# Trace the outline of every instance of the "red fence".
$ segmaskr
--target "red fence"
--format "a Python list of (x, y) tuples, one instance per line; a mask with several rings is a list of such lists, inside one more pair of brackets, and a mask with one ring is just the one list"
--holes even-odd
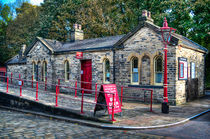
[[(98, 104), (97, 101), (97, 97), (99, 93), (106, 93), (114, 95), (113, 93), (99, 91), (97, 87), (101, 84), (94, 83), (95, 85), (95, 89), (93, 90), (86, 89), (78, 87), (78, 83), (81, 83), (81, 81), (75, 81), (71, 80), (69, 81), (74, 82), (74, 86), (73, 87), (65, 85), (62, 85), (62, 80), (58, 79), (57, 83), (55, 84), (54, 84), (46, 78), (45, 81), (34, 81), (33, 78), (34, 78), (32, 75), (31, 80), (22, 79), (20, 74), (19, 73), (19, 78), (14, 78), (12, 72), (10, 76), (0, 75), (0, 78), (3, 78), (5, 82), (3, 83), (6, 84), (6, 91), (8, 94), (11, 87), (15, 88), (16, 87), (17, 89), (17, 85), (13, 82), (18, 82), (18, 86), (20, 89), (20, 97), (22, 97), (22, 89), (30, 90), (31, 92), (35, 92), (35, 101), (40, 101), (39, 97), (40, 93), (46, 94), (48, 90), (47, 86), (55, 87), (55, 93), (48, 93), (48, 95), (55, 98), (55, 107), (59, 107), (59, 101), (63, 101), (63, 99), (66, 99), (71, 100), (76, 102), (80, 101), (80, 113), (84, 115), (84, 103), (93, 105), (97, 104), (100, 105), (107, 107), (112, 107), (112, 119), (110, 120), (114, 121), (114, 107), (115, 101), (113, 98), (113, 104), (114, 105), (110, 106), (103, 104)], [(150, 96), (150, 111), (152, 111), (152, 104), (153, 90), (151, 89), (138, 88), (121, 86), (117, 86), (120, 90), (120, 100), (121, 106), (123, 106), (123, 100), (130, 99), (140, 99), (136, 97), (122, 96), (125, 94), (123, 93), (125, 89), (141, 90), (146, 91), (147, 95), (149, 92)], [(73, 92), (74, 98), (70, 97), (68, 96), (70, 95), (61, 95), (60, 89), (67, 89), (72, 90), (68, 92)], [(83, 93), (86, 91), (91, 92), (95, 95), (89, 95), (96, 101), (92, 102), (88, 101), (88, 99), (85, 100), (85, 95), (87, 98), (87, 94)], [(78, 95), (82, 96), (81, 97), (79, 101)], [(89, 82), (82, 82), (85, 83), (91, 83)], [(82, 92), (79, 95), (78, 92)], [(33, 86), (36, 85), (36, 87)]]

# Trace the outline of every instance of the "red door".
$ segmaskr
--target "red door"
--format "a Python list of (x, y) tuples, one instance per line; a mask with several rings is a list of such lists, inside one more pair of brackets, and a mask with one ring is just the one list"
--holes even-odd
[[(92, 88), (92, 64), (91, 60), (81, 60), (81, 82), (82, 80), (81, 84), (81, 88), (87, 89), (91, 90)], [(84, 92), (87, 93), (91, 93), (93, 92), (87, 91)]]

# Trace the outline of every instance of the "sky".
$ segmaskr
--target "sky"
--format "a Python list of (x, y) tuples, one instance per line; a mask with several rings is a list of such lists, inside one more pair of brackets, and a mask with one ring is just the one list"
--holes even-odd
[[(43, 0), (29, 0), (31, 4), (36, 5), (41, 5), (39, 4), (43, 2)], [(6, 4), (15, 2), (15, 0), (0, 0), (2, 3)]]

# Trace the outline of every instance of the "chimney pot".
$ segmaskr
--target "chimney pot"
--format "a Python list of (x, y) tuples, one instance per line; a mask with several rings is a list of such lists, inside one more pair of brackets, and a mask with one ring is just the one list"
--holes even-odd
[(151, 14), (148, 10), (147, 15), (147, 17), (150, 18), (150, 14)]
[(154, 21), (151, 17), (151, 12), (146, 10), (144, 10), (142, 11), (142, 15), (143, 16), (139, 17), (139, 21), (148, 21), (153, 23)]
[(81, 24), (79, 24), (78, 27), (79, 30), (83, 29), (82, 28)]
[(74, 24), (73, 27), (75, 29), (77, 29), (77, 24)]
[(143, 10), (142, 13), (142, 17), (147, 17), (147, 10)]

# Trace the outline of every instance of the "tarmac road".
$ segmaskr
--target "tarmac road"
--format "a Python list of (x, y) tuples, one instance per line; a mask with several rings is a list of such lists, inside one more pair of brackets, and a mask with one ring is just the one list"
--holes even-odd
[(209, 112), (205, 114), (184, 124), (179, 125), (177, 126), (165, 128), (160, 129), (146, 130), (140, 131), (136, 131), (134, 132), (150, 134), (164, 136), (169, 137), (189, 139), (209, 139), (210, 137), (210, 112)]

